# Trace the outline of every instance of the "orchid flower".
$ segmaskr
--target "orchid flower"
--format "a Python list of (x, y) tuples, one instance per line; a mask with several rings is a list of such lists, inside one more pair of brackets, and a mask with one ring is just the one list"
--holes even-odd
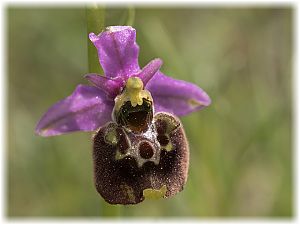
[(88, 74), (84, 77), (93, 85), (78, 85), (71, 95), (55, 104), (43, 115), (36, 127), (36, 134), (43, 136), (51, 136), (64, 134), (77, 131), (96, 131), (93, 138), (94, 146), (93, 151), (94, 169), (96, 189), (106, 201), (112, 204), (136, 204), (148, 198), (170, 197), (182, 190), (187, 178), (189, 155), (188, 143), (181, 123), (177, 116), (183, 116), (195, 111), (202, 109), (212, 103), (209, 97), (200, 87), (188, 82), (174, 79), (165, 75), (159, 70), (163, 63), (161, 59), (154, 59), (141, 69), (138, 62), (139, 47), (136, 42), (136, 30), (129, 26), (111, 26), (98, 35), (92, 33), (88, 36), (97, 49), (99, 60), (104, 72), (104, 76), (96, 74)]

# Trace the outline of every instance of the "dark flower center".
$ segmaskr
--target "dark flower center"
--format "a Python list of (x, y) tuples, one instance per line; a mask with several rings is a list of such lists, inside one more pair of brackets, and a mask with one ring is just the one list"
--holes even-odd
[(165, 135), (158, 135), (157, 138), (158, 142), (163, 146), (166, 146), (169, 142), (169, 138)]
[(156, 127), (158, 134), (163, 134), (167, 132), (167, 128), (168, 126), (167, 122), (161, 119), (158, 119), (156, 123)]
[(154, 155), (154, 151), (151, 145), (147, 142), (144, 142), (140, 144), (139, 149), (140, 156), (145, 159), (149, 159)]
[(123, 126), (127, 126), (130, 129), (135, 132), (139, 132), (146, 131), (151, 122), (153, 117), (152, 102), (145, 99), (143, 99), (143, 103), (144, 104), (133, 107), (130, 101), (125, 102), (121, 108), (118, 114), (116, 115), (117, 123)]

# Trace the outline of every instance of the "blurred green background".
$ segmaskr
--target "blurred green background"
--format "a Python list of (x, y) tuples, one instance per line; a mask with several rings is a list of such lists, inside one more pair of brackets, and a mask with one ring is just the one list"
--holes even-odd
[[(212, 105), (202, 111), (194, 113), (182, 119), (190, 144), (190, 163), (189, 178), (184, 190), (173, 198), (154, 201), (149, 200), (134, 206), (111, 206), (105, 203), (96, 191), (93, 182), (91, 133), (79, 133), (47, 138), (38, 137), (34, 133), (35, 125), (45, 111), (54, 103), (70, 94), (78, 84), (87, 82), (82, 76), (88, 72), (86, 12), (84, 7), (61, 7), (15, 6), (11, 5), (6, 7), (7, 25), (7, 59), (8, 105), (7, 138), (8, 138), (6, 200), (8, 217), (90, 217), (111, 216), (134, 217), (140, 216), (158, 217), (181, 216), (194, 217), (293, 217), (293, 183), (292, 96), (293, 38), (293, 8), (288, 6), (255, 8), (243, 7), (196, 7), (175, 8), (151, 7), (135, 8), (134, 26), (137, 30), (137, 41), (140, 47), (139, 63), (143, 66), (156, 56), (163, 59), (162, 71), (168, 75), (195, 83), (204, 89), (212, 97)], [(124, 25), (128, 19), (128, 8), (106, 8), (105, 25)]]

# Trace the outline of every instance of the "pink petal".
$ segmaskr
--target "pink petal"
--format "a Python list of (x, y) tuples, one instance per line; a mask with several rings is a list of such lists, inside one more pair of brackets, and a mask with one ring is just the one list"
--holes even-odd
[(125, 84), (125, 81), (117, 77), (114, 79), (103, 76), (96, 74), (88, 74), (84, 76), (87, 79), (93, 84), (100, 89), (106, 93), (108, 97), (109, 97), (113, 100), (117, 95), (121, 93), (122, 89)]
[(210, 97), (199, 87), (191, 83), (185, 81), (179, 80), (174, 79), (165, 75), (159, 71), (155, 75), (149, 82), (146, 86), (146, 89), (149, 90), (152, 95), (155, 107), (155, 112), (168, 112), (174, 114), (178, 116), (183, 116), (195, 111), (202, 109), (207, 106), (211, 103)]
[(110, 26), (103, 32), (98, 35), (91, 33), (89, 35), (90, 40), (93, 42), (98, 51), (99, 60), (105, 74), (105, 76), (110, 77), (123, 76), (127, 79), (130, 74), (136, 73), (140, 70), (138, 62), (139, 47), (135, 41), (136, 39), (136, 33), (135, 29), (129, 26)]
[(45, 113), (39, 122), (36, 128), (36, 133), (42, 136), (52, 136), (77, 131), (91, 131), (95, 130), (107, 122), (111, 120), (111, 116), (113, 105), (112, 101), (107, 100), (106, 95), (99, 89), (95, 87), (83, 85), (78, 85), (74, 92), (71, 95), (55, 104)]

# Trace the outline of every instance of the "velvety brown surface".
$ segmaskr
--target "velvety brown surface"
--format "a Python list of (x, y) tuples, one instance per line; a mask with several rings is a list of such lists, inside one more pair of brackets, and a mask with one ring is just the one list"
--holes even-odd
[[(95, 181), (96, 189), (105, 200), (112, 204), (135, 204), (144, 201), (143, 190), (149, 188), (157, 190), (166, 184), (167, 191), (164, 197), (170, 197), (182, 190), (187, 178), (189, 155), (189, 150), (188, 145), (182, 125), (178, 119), (169, 114), (163, 113), (157, 113), (154, 118), (155, 123), (151, 126), (158, 127), (163, 126), (165, 129), (158, 129), (156, 136), (168, 136), (172, 146), (170, 151), (165, 150), (163, 146), (157, 145), (158, 140), (152, 140), (148, 137), (144, 135), (135, 135), (135, 138), (121, 127), (117, 128), (117, 124), (111, 123), (100, 129), (96, 134), (94, 138), (94, 146), (93, 153)], [(118, 143), (115, 145), (105, 141), (105, 136), (110, 129), (123, 130), (122, 135), (119, 134), (122, 132), (117, 132)], [(131, 152), (139, 152), (139, 157), (130, 156), (126, 156), (120, 159), (116, 159), (116, 155), (120, 146), (123, 152), (127, 152), (135, 154)], [(159, 155), (159, 161), (157, 165), (152, 161), (148, 161), (155, 157), (155, 153)], [(132, 149), (124, 150), (123, 146), (128, 145), (132, 145)], [(144, 160), (142, 166), (138, 166), (137, 160)], [(124, 134), (128, 135), (127, 136), (126, 144), (124, 144)], [(136, 145), (139, 149), (134, 149)]]

